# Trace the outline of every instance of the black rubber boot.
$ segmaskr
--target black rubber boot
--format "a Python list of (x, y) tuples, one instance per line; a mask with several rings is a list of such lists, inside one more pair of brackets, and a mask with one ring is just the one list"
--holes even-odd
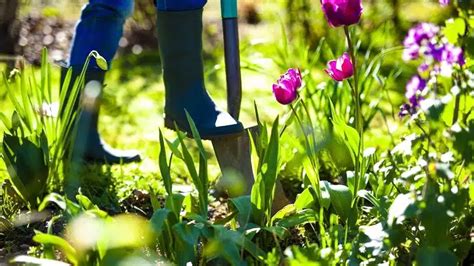
[[(73, 149), (73, 158), (80, 156), (86, 163), (109, 164), (117, 164), (137, 162), (142, 159), (137, 151), (129, 150), (121, 150), (113, 149), (102, 140), (98, 132), (98, 119), (100, 107), (100, 94), (96, 103), (96, 104), (83, 109), (77, 120), (77, 128), (78, 130), (75, 139), (75, 143), (72, 145)], [(98, 82), (99, 86), (103, 86), (105, 72), (100, 70), (90, 70), (86, 73), (84, 85), (86, 85), (94, 81)], [(74, 70), (73, 68), (71, 81), (69, 88), (80, 75), (80, 70)], [(62, 85), (68, 69), (63, 67), (61, 75), (61, 83)], [(79, 106), (79, 101), (77, 101), (74, 106), (75, 110), (77, 110)]]
[(172, 12), (168, 11), (158, 11), (157, 26), (160, 52), (163, 68), (163, 74), (166, 94), (165, 111), (165, 126), (175, 130), (175, 123), (180, 130), (191, 133), (185, 110), (191, 115), (202, 138), (209, 139), (242, 134), (244, 130), (242, 124), (234, 119), (227, 113), (218, 109), (206, 91), (204, 83), (202, 52), (202, 9), (197, 10)]

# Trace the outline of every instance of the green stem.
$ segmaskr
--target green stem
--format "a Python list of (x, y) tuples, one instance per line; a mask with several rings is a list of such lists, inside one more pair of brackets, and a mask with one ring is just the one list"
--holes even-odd
[(306, 145), (306, 150), (311, 163), (314, 169), (317, 169), (316, 166), (312, 153), (312, 148), (309, 140), (307, 135), (306, 134), (302, 121), (297, 113), (296, 109), (294, 108), (293, 104), (290, 104), (290, 107), (295, 116), (300, 127), (304, 136), (305, 141)]
[[(364, 145), (363, 144), (363, 124), (362, 118), (360, 96), (358, 75), (357, 62), (353, 42), (349, 30), (348, 26), (344, 26), (344, 31), (347, 41), (350, 55), (353, 67), (354, 82), (352, 88), (353, 96), (355, 104), (355, 126), (360, 138), (358, 148), (355, 165), (355, 174), (354, 195), (354, 199), (356, 198), (355, 196), (359, 189), (359, 184), (362, 172), (361, 158)], [(355, 200), (353, 202), (354, 205)]]

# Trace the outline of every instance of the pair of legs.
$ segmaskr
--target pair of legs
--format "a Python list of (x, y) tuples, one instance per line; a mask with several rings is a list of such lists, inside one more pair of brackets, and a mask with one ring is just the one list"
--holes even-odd
[[(165, 102), (165, 125), (170, 128), (183, 130), (190, 133), (189, 125), (186, 116), (187, 111), (194, 121), (199, 132), (204, 139), (209, 139), (243, 133), (243, 127), (241, 123), (235, 120), (228, 114), (218, 109), (207, 93), (204, 84), (202, 54), (202, 9), (207, 0), (157, 0), (157, 26), (166, 95)], [(73, 70), (73, 74), (77, 77), (90, 51), (95, 50), (106, 59), (109, 67), (117, 50), (119, 41), (122, 36), (124, 23), (133, 11), (133, 0), (90, 0), (82, 11), (81, 18), (77, 25), (70, 56), (69, 65)], [(88, 115), (79, 117), (79, 136), (86, 136), (81, 144), (85, 161), (93, 161), (101, 163), (126, 163), (140, 160), (138, 153), (131, 151), (123, 151), (112, 149), (101, 140), (97, 130), (99, 107), (89, 111)], [(106, 72), (99, 69), (95, 63), (91, 61), (86, 76), (86, 83), (94, 80), (103, 83)]]

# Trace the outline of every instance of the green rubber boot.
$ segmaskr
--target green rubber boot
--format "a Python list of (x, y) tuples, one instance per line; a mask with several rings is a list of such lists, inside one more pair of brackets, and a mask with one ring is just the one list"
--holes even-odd
[[(142, 159), (137, 151), (129, 150), (121, 150), (113, 149), (102, 140), (98, 131), (98, 121), (100, 106), (100, 95), (98, 101), (99, 102), (96, 106), (82, 110), (81, 114), (78, 117), (77, 134), (75, 138), (75, 143), (72, 145), (73, 149), (73, 159), (78, 157), (87, 163), (108, 164), (117, 164), (137, 162)], [(90, 70), (86, 73), (84, 85), (90, 82), (96, 81), (98, 86), (101, 87), (104, 81), (105, 73), (104, 71), (94, 70)], [(71, 85), (80, 75), (80, 70), (75, 70), (73, 69), (71, 81)], [(62, 85), (68, 69), (67, 68), (63, 67), (61, 73), (61, 83)], [(77, 110), (79, 106), (79, 101), (77, 101), (73, 107)]]
[(242, 134), (244, 130), (243, 125), (227, 113), (218, 109), (206, 90), (204, 83), (202, 52), (202, 9), (197, 10), (172, 12), (168, 11), (158, 11), (157, 26), (160, 52), (163, 69), (163, 75), (166, 93), (165, 108), (165, 126), (176, 130), (175, 124), (181, 130), (190, 134), (191, 132), (186, 115), (186, 110), (193, 119), (200, 134), (203, 139), (211, 139)]

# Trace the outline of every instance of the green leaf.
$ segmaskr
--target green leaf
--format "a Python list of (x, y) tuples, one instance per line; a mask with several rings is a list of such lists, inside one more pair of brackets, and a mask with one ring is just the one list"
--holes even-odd
[(276, 236), (281, 239), (284, 239), (285, 237), (285, 235), (288, 231), (285, 227), (276, 225), (278, 226), (264, 227), (262, 229)]
[(272, 220), (272, 224), (274, 224), (274, 221), (283, 219), (285, 217), (295, 213), (296, 211), (294, 204), (290, 204), (284, 207), (275, 214), (273, 215)]
[(252, 207), (249, 194), (245, 196), (242, 196), (235, 198), (230, 199), (231, 206), (238, 212), (237, 216), (237, 220), (239, 223), (241, 228), (245, 229), (246, 228), (248, 223), (251, 222), (252, 212)]
[(359, 147), (358, 147), (360, 138), (357, 130), (347, 125), (343, 118), (337, 114), (333, 105), (329, 99), (331, 110), (331, 118), (332, 123), (331, 134), (331, 139), (328, 145), (327, 149), (333, 160), (336, 165), (341, 168), (346, 169), (352, 169), (355, 164), (358, 152)]
[(151, 226), (156, 235), (161, 235), (165, 229), (165, 224), (166, 222), (169, 218), (171, 213), (172, 213), (170, 210), (166, 209), (160, 209), (155, 212), (154, 213), (150, 221)]
[(255, 258), (259, 260), (259, 261), (263, 261), (266, 257), (265, 252), (256, 245), (247, 237), (244, 234), (237, 231), (229, 230), (222, 226), (213, 226), (217, 233), (217, 237), (224, 243), (229, 242), (229, 241), (236, 244), (244, 249)]
[(12, 125), (10, 121), (4, 113), (0, 113), (0, 119), (4, 126), (6, 130), (10, 130), (12, 127)]
[(184, 161), (184, 158), (180, 150), (179, 149), (180, 141), (178, 137), (174, 142), (171, 142), (165, 139), (165, 140), (167, 143), (168, 148), (170, 149), (173, 155), (180, 159)]
[(401, 224), (405, 219), (410, 208), (416, 208), (415, 203), (415, 201), (412, 194), (399, 194), (395, 199), (389, 209), (388, 216), (388, 221), (389, 226), (393, 226), (397, 224)]
[(179, 219), (181, 211), (185, 197), (183, 195), (179, 194), (173, 194), (167, 196), (165, 202), (165, 207), (173, 212), (177, 220), (178, 219)]
[(303, 166), (307, 177), (311, 184), (311, 185), (316, 193), (316, 195), (319, 199), (320, 197), (319, 193), (320, 189), (320, 179), (318, 169), (314, 169), (310, 161), (311, 160), (304, 160)]
[(258, 170), (257, 177), (251, 193), (251, 198), (252, 206), (255, 210), (254, 215), (257, 215), (256, 219), (261, 226), (265, 223), (270, 223), (271, 213), (271, 208), (274, 196), (275, 185), (277, 181), (277, 177), (280, 170), (279, 159), (280, 147), (279, 142), (280, 138), (279, 133), (279, 118), (277, 117), (274, 122), (272, 127), (270, 140), (264, 154), (263, 160)]
[(298, 195), (295, 201), (294, 205), (296, 210), (299, 211), (304, 209), (308, 209), (313, 207), (315, 203), (315, 200), (311, 191), (313, 189), (311, 188), (306, 188), (303, 192)]
[(87, 197), (83, 195), (79, 194), (75, 196), (78, 203), (85, 211), (90, 211), (88, 212), (92, 213), (101, 218), (105, 218), (108, 217), (108, 213), (102, 210), (96, 205)]
[(419, 249), (416, 255), (416, 260), (419, 266), (437, 266), (458, 265), (457, 258), (451, 251), (445, 249), (438, 249), (431, 247), (424, 247)]
[(383, 217), (387, 217), (388, 213), (388, 210), (383, 207), (379, 199), (377, 199), (373, 193), (373, 192), (365, 190), (359, 190), (357, 194), (358, 196), (367, 200), (375, 207), (382, 216)]
[(320, 183), (324, 184), (320, 186), (321, 203), (320, 201), (320, 203), (323, 208), (327, 209), (330, 207), (331, 203), (331, 196), (327, 187), (325, 186), (323, 181)]
[(304, 225), (308, 223), (313, 223), (317, 222), (318, 218), (318, 215), (314, 210), (310, 209), (306, 209), (306, 210), (299, 211), (294, 214), (293, 214), (275, 222), (276, 225), (286, 228), (292, 228), (292, 227)]
[(197, 190), (199, 195), (200, 195), (199, 199), (200, 199), (199, 205), (200, 209), (200, 214), (205, 217), (207, 216), (207, 202), (203, 202), (204, 196), (203, 198), (204, 193), (208, 193), (206, 184), (201, 180), (195, 165), (193, 158), (190, 153), (184, 141), (184, 135), (178, 133), (178, 135), (185, 164), (192, 179), (193, 183)]
[(347, 186), (341, 185), (335, 185), (330, 183), (326, 181), (322, 181), (322, 186), (324, 186), (329, 193), (331, 199), (331, 203), (337, 215), (338, 215), (344, 220), (348, 219), (350, 215), (352, 210), (351, 206), (352, 202), (352, 194)]
[(464, 19), (460, 18), (452, 19), (452, 18), (448, 20), (447, 19), (445, 28), (443, 29), (443, 33), (450, 43), (454, 45), (457, 45), (460, 36), (464, 36), (466, 32), (467, 28), (467, 26)]
[(46, 208), (49, 203), (54, 203), (60, 208), (64, 211), (67, 207), (64, 197), (56, 193), (51, 193), (45, 197), (41, 203), (38, 208), (38, 211), (42, 211)]
[(173, 230), (175, 234), (176, 240), (176, 254), (178, 254), (177, 259), (177, 265), (185, 265), (190, 262), (194, 264), (197, 262), (197, 249), (198, 241), (200, 237), (200, 230), (196, 226), (182, 223), (179, 223), (173, 226)]
[(192, 118), (187, 111), (185, 111), (187, 119), (191, 129), (193, 137), (199, 149), (200, 154), (206, 159), (207, 159), (206, 153), (203, 145), (202, 140), (195, 124)]
[(37, 204), (36, 200), (43, 192), (46, 186), (49, 173), (47, 162), (45, 162), (45, 154), (43, 153), (43, 149), (27, 139), (5, 134), (3, 140), (3, 153), (8, 172), (15, 188), (20, 194), (20, 196), (34, 206)]
[(37, 232), (35, 236), (33, 237), (33, 241), (34, 241), (40, 244), (47, 245), (52, 245), (58, 248), (63, 251), (66, 257), (72, 264), (76, 265), (78, 262), (79, 257), (78, 256), (77, 252), (67, 241), (60, 237), (52, 235), (40, 233), (41, 232)]
[(168, 166), (166, 150), (166, 147), (164, 143), (164, 138), (161, 130), (159, 130), (160, 147), (159, 160), (159, 167), (166, 191), (168, 195), (172, 195), (172, 181), (170, 171), (170, 166)]

